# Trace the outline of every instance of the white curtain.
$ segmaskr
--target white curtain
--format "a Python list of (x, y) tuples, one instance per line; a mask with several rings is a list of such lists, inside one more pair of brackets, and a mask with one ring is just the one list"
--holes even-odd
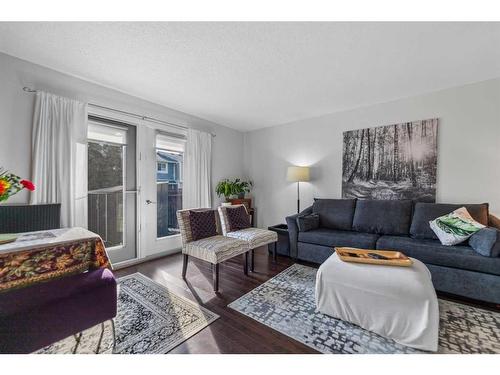
[(211, 207), (211, 158), (212, 138), (211, 134), (192, 129), (188, 129), (185, 155), (184, 177), (183, 188), (183, 208), (200, 208)]
[(36, 187), (35, 191), (31, 193), (30, 204), (54, 203), (61, 203), (61, 226), (66, 227), (78, 226), (87, 227), (87, 104), (82, 102), (39, 91), (36, 94), (36, 101), (33, 122), (32, 145), (32, 179)]

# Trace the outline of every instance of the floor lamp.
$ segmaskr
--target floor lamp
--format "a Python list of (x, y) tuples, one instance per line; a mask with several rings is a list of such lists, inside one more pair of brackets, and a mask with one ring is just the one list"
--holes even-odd
[(309, 181), (310, 179), (309, 167), (290, 166), (287, 170), (287, 180), (290, 182), (297, 182), (297, 213), (301, 212), (300, 211), (300, 192), (299, 187), (301, 182)]

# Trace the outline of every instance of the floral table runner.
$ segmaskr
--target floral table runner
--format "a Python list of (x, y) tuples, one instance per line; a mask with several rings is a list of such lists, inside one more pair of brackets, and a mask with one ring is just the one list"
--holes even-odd
[(76, 227), (36, 232), (21, 233), (15, 242), (0, 245), (0, 293), (14, 289), (28, 286), (45, 281), (100, 268), (112, 268), (106, 253), (105, 247), (101, 239), (98, 235), (83, 228)]

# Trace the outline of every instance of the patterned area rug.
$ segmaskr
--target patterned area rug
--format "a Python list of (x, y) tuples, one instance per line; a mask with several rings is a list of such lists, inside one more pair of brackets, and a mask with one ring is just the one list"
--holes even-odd
[[(358, 326), (315, 312), (315, 301), (314, 292), (316, 269), (309, 267), (295, 264), (229, 305), (233, 309), (262, 323), (323, 353), (422, 353), (421, 351), (400, 345), (395, 342), (363, 329)], [(444, 300), (439, 300), (440, 316), (439, 353), (500, 353), (500, 313), (490, 311)]]
[[(199, 305), (183, 297), (177, 295), (138, 272), (118, 279), (119, 290), (118, 295), (118, 313), (115, 319), (116, 331), (116, 347), (113, 353), (124, 354), (161, 354), (166, 353), (216, 320), (219, 316)], [(104, 333), (100, 325), (96, 326), (84, 331), (78, 344), (73, 336), (60, 341), (41, 350), (37, 353), (51, 354), (70, 353), (112, 353), (113, 338), (111, 322), (107, 321), (104, 326)]]

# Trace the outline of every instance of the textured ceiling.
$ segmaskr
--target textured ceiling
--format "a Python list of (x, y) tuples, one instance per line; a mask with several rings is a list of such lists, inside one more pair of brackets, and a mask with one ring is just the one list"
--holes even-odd
[(500, 76), (500, 23), (200, 23), (5, 23), (0, 23), (0, 51), (60, 71), (102, 84), (130, 94), (240, 130), (252, 130), (333, 112), (386, 101)]

